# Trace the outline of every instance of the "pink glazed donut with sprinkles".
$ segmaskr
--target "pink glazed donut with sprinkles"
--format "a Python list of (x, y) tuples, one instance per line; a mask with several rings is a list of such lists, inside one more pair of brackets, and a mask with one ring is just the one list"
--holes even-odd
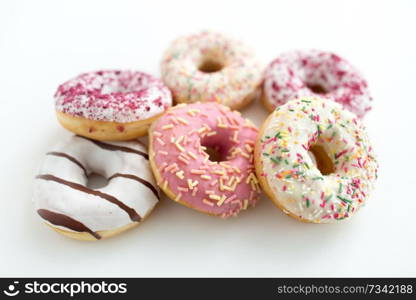
[(372, 98), (370, 95), (367, 83), (358, 70), (347, 61), (334, 53), (315, 50), (300, 50), (285, 53), (272, 61), (265, 71), (262, 98), (263, 104), (271, 111), (290, 100), (306, 96), (316, 96), (328, 98), (341, 104), (343, 108), (352, 112), (361, 118), (371, 109)]
[(190, 104), (180, 104), (171, 108), (159, 119), (152, 125), (149, 131), (149, 143), (150, 163), (158, 184), (169, 198), (195, 210), (211, 215), (226, 217), (236, 215), (241, 211), (256, 204), (260, 190), (254, 170), (253, 151), (258, 130), (249, 120), (242, 118), (238, 112), (232, 111), (227, 107), (216, 103), (197, 103)]
[(179, 38), (172, 42), (163, 57), (161, 65), (161, 76), (163, 81), (172, 91), (174, 99), (177, 103), (210, 102), (216, 102), (228, 106), (233, 109), (240, 109), (255, 99), (260, 89), (262, 77), (262, 67), (257, 60), (252, 50), (239, 41), (232, 39), (221, 34), (208, 31), (204, 31), (199, 33)]
[(148, 74), (136, 71), (108, 70), (84, 73), (60, 85), (55, 95), (55, 102), (57, 117), (63, 127), (79, 135), (98, 140), (130, 140), (147, 134), (148, 126), (173, 104), (170, 90), (158, 79)]

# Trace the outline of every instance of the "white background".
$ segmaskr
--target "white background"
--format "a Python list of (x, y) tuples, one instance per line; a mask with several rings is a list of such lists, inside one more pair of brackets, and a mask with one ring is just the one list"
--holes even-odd
[[(415, 57), (416, 1), (226, 1), (153, 1), (0, 1), (0, 115), (2, 136), (0, 154), (0, 220), (0, 276), (416, 276), (416, 222), (415, 105), (416, 66)], [(82, 72), (106, 68), (139, 69), (158, 76), (161, 53), (176, 36), (195, 32), (202, 29), (213, 29), (241, 39), (254, 47), (259, 57), (265, 64), (283, 51), (298, 48), (316, 48), (333, 51), (348, 59), (366, 74), (374, 99), (374, 109), (365, 120), (380, 163), (380, 174), (376, 189), (367, 205), (351, 220), (332, 225), (303, 224), (286, 216), (264, 197), (257, 207), (228, 220), (207, 216), (164, 199), (149, 218), (138, 228), (114, 238), (93, 243), (75, 241), (57, 234), (44, 225), (35, 212), (31, 200), (33, 179), (46, 151), (68, 133), (56, 122), (52, 95), (59, 84)], [(260, 125), (267, 112), (258, 102), (242, 112)]]

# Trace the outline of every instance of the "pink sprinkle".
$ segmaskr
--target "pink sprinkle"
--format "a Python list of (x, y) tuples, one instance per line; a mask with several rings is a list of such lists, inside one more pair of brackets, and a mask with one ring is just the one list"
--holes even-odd
[(348, 152), (348, 150), (346, 149), (342, 151), (335, 155), (335, 159), (337, 159)]
[(189, 163), (189, 160), (188, 160), (181, 156), (178, 156), (178, 160), (179, 160), (186, 165), (190, 164)]
[(226, 200), (223, 202), (227, 204), (234, 200), (234, 199), (238, 197), (236, 196), (238, 195), (234, 194), (233, 195), (226, 199)]

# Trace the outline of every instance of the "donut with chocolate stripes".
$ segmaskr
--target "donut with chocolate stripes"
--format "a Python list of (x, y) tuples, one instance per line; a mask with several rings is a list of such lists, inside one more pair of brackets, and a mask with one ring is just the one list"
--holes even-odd
[[(159, 198), (159, 192), (150, 169), (146, 148), (139, 141), (117, 142), (104, 142), (92, 140), (79, 136), (73, 136), (48, 152), (35, 181), (34, 196), (35, 207), (41, 218), (56, 231), (72, 238), (83, 240), (97, 240), (115, 235), (135, 226), (142, 222), (150, 213), (158, 202)], [(107, 185), (98, 189), (94, 189), (87, 186), (89, 176), (94, 173), (102, 175), (108, 180)]]

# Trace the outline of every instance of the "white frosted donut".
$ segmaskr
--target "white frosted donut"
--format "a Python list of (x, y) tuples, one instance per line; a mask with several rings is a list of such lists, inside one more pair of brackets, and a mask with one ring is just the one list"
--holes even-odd
[(55, 106), (58, 120), (62, 126), (76, 134), (97, 140), (130, 140), (147, 134), (148, 127), (156, 119), (172, 104), (171, 92), (159, 79), (143, 72), (126, 70), (104, 70), (84, 73), (60, 85), (55, 94)]
[(284, 53), (271, 62), (264, 72), (264, 79), (262, 100), (266, 107), (270, 110), (285, 103), (290, 100), (306, 96), (314, 96), (325, 97), (341, 104), (346, 109), (354, 113), (361, 118), (372, 108), (372, 98), (370, 94), (367, 82), (359, 70), (356, 69), (350, 62), (334, 53), (313, 49), (309, 50), (299, 50)]
[(175, 101), (188, 103), (195, 102), (217, 102), (235, 109), (239, 109), (253, 100), (261, 81), (261, 66), (255, 57), (251, 49), (240, 42), (218, 33), (205, 31), (176, 39), (165, 52), (161, 65), (161, 75), (164, 82), (171, 90)]
[[(153, 209), (158, 202), (159, 193), (149, 166), (147, 151), (144, 146), (137, 141), (121, 142), (100, 142), (77, 136), (73, 136), (68, 140), (58, 145), (48, 152), (35, 181), (34, 200), (38, 214), (44, 219), (46, 223), (59, 232), (74, 238), (88, 240), (94, 240), (109, 237), (140, 223)], [(88, 176), (93, 173), (99, 174), (108, 179), (108, 184), (100, 189), (87, 188)]]
[[(315, 98), (301, 98), (297, 100), (292, 100), (277, 108), (270, 116), (263, 125), (258, 136), (255, 151), (255, 161), (257, 175), (263, 188), (270, 198), (287, 214), (302, 221), (316, 223), (329, 223), (349, 218), (355, 214), (368, 198), (373, 188), (377, 175), (378, 164), (374, 156), (372, 147), (363, 125), (354, 114), (341, 108), (339, 104), (330, 100)], [(316, 166), (310, 155), (315, 155)]]

